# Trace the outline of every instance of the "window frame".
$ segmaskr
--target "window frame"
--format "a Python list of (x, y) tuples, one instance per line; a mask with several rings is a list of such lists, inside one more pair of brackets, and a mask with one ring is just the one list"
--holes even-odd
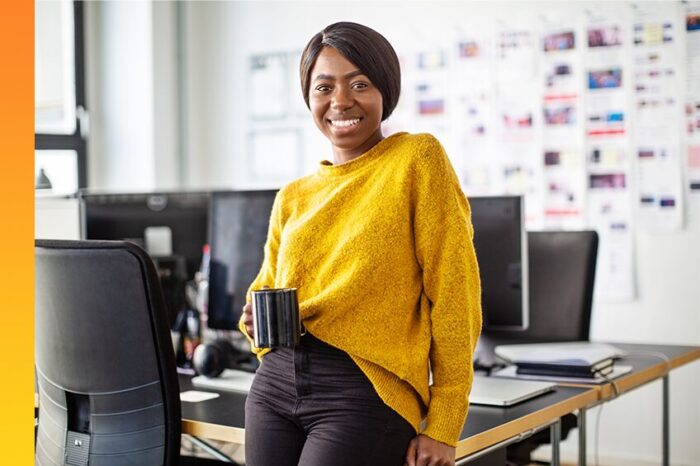
[(73, 0), (74, 28), (74, 50), (76, 113), (76, 126), (73, 134), (63, 134), (35, 133), (35, 150), (74, 150), (77, 154), (78, 180), (78, 189), (87, 188), (87, 128), (81, 128), (81, 115), (87, 111), (85, 78), (84, 25), (84, 0)]

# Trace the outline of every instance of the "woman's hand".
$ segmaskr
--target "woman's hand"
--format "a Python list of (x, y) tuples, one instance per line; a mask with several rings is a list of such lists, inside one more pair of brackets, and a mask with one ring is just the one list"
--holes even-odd
[(455, 462), (455, 448), (426, 436), (421, 434), (411, 440), (406, 453), (406, 466), (454, 466)]
[(252, 303), (248, 303), (243, 306), (242, 312), (243, 310), (244, 319), (243, 321), (247, 331), (248, 335), (252, 338), (254, 337), (253, 323), (252, 308)]
[[(252, 303), (247, 303), (243, 306), (242, 310), (244, 318), (243, 322), (246, 328), (246, 330), (250, 338), (254, 338), (253, 316), (252, 313)], [(264, 289), (269, 289), (269, 286), (266, 285), (261, 288)]]

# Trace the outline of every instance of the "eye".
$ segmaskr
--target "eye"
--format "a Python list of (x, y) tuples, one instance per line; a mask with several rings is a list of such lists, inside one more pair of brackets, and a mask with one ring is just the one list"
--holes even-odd
[(355, 89), (360, 90), (368, 88), (369, 86), (368, 84), (364, 82), (358, 81), (359, 82), (355, 82), (352, 84), (352, 88)]
[(326, 84), (319, 84), (321, 85), (317, 85), (314, 89), (316, 92), (320, 92), (322, 93), (327, 92), (330, 90), (330, 86)]

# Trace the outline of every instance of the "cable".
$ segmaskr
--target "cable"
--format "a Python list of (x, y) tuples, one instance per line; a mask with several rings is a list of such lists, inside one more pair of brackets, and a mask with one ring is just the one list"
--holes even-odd
[[(666, 370), (664, 376), (668, 374), (671, 371), (672, 367), (671, 359), (663, 353), (651, 351), (636, 351), (634, 352), (627, 352), (624, 357), (646, 356), (655, 357), (662, 360), (666, 363)], [(599, 459), (600, 419), (604, 404), (600, 404), (596, 417), (596, 430), (594, 451), (595, 457), (595, 465), (600, 466)], [(600, 373), (600, 371), (595, 371), (595, 373), (611, 385), (613, 393), (612, 397), (608, 401), (615, 399), (621, 394), (616, 382), (605, 374)]]
[(599, 371), (594, 371), (595, 374), (603, 379), (611, 385), (613, 393), (612, 397), (608, 401), (612, 400), (616, 398), (620, 395), (620, 391), (615, 380), (610, 378), (607, 374), (603, 374)]
[(625, 357), (634, 356), (648, 356), (655, 357), (662, 360), (666, 363), (666, 372), (664, 375), (668, 374), (672, 368), (672, 363), (670, 358), (666, 355), (662, 353), (653, 351), (632, 351), (634, 352), (629, 352), (624, 355)]

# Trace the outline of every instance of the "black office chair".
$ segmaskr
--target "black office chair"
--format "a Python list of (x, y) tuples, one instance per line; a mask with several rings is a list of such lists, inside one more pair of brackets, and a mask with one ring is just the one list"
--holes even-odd
[(102, 466), (141, 465), (224, 464), (220, 462), (180, 456), (181, 419), (178, 378), (160, 283), (150, 257), (138, 246), (125, 242), (99, 241), (61, 241), (37, 240), (35, 246), (35, 360), (39, 398), (38, 428), (35, 451), (35, 463), (40, 466), (69, 465)]
[[(493, 344), (575, 341), (589, 341), (590, 324), (598, 246), (598, 234), (594, 231), (534, 231), (528, 233), (529, 327), (523, 331), (485, 331), (485, 337), (491, 339)], [(546, 429), (523, 441), (508, 447), (507, 456), (510, 464), (521, 465), (531, 463), (530, 454), (538, 445), (549, 443), (549, 434)], [(571, 429), (576, 427), (577, 421), (575, 415), (568, 415), (562, 418), (562, 439), (566, 437)]]

